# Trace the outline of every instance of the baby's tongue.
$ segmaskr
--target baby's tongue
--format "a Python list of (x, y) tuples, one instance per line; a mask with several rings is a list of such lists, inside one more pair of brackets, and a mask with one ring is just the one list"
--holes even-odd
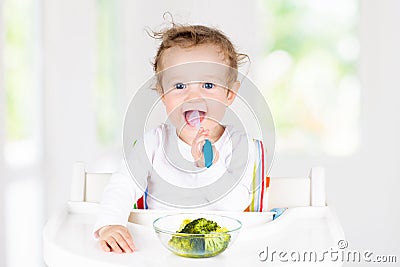
[(186, 120), (190, 126), (198, 128), (200, 127), (200, 114), (198, 110), (189, 110), (191, 111), (187, 111), (185, 115), (186, 116)]

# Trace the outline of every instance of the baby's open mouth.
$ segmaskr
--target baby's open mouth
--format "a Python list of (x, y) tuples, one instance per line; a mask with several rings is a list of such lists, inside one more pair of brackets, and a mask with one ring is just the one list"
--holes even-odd
[(185, 120), (187, 124), (193, 127), (199, 128), (200, 127), (200, 123), (204, 120), (206, 112), (199, 110), (188, 110), (184, 112), (184, 114)]

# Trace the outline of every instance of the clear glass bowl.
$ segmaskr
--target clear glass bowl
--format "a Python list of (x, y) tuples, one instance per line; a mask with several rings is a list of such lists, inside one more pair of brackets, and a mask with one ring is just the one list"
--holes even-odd
[[(212, 214), (200, 213), (179, 213), (181, 214), (167, 215), (156, 219), (153, 223), (153, 227), (159, 239), (164, 246), (172, 252), (180, 256), (194, 258), (203, 258), (216, 256), (226, 250), (235, 240), (240, 231), (242, 224), (239, 220), (230, 217)], [(208, 234), (197, 234), (177, 233), (183, 221), (187, 219), (194, 220), (200, 218), (204, 218), (216, 222), (220, 227), (229, 229), (227, 232), (215, 232)]]

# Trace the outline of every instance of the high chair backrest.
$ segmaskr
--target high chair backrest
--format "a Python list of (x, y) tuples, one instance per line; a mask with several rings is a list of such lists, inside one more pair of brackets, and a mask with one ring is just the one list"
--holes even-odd
[[(268, 209), (279, 207), (287, 207), (326, 206), (325, 191), (324, 170), (320, 167), (313, 167), (307, 177), (284, 177), (280, 178), (276, 177), (271, 177), (268, 192)], [(75, 202), (90, 202), (99, 203), (101, 200), (103, 191), (111, 176), (111, 173), (90, 173), (85, 171), (85, 164), (81, 162), (77, 162), (74, 166), (71, 188), (70, 201)]]

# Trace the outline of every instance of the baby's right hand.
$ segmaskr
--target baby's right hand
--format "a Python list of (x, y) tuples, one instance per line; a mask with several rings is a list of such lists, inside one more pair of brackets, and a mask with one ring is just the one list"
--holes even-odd
[(100, 244), (102, 248), (105, 252), (127, 253), (131, 253), (135, 250), (135, 246), (134, 246), (132, 237), (130, 233), (126, 227), (119, 225), (111, 225), (105, 226), (98, 231)]
[[(205, 143), (205, 141), (208, 137), (209, 136), (209, 132), (208, 128), (207, 130), (202, 127), (201, 127), (198, 132), (192, 143), (191, 152), (192, 155), (194, 159), (195, 165), (202, 168), (205, 167), (205, 161), (203, 151), (203, 147)], [(214, 145), (212, 145), (212, 151), (214, 156), (213, 159), (213, 163), (217, 162), (218, 158), (219, 158), (219, 154)]]

